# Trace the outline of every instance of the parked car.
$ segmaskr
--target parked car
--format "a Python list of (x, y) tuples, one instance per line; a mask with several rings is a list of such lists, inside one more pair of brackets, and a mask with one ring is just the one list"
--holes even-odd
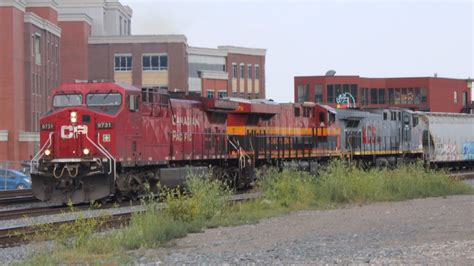
[(31, 187), (31, 181), (30, 177), (21, 172), (17, 171), (18, 170), (4, 169), (0, 169), (0, 190), (30, 189)]

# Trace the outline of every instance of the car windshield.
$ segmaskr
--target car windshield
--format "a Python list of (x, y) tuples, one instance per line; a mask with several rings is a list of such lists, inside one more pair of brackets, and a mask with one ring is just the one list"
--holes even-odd
[(60, 95), (55, 95), (53, 99), (53, 106), (59, 108), (63, 107), (80, 106), (82, 103), (82, 95), (80, 94), (58, 94)]
[(87, 106), (91, 109), (102, 112), (110, 114), (115, 114), (119, 109), (122, 103), (122, 98), (121, 94), (117, 93), (92, 93), (87, 95), (86, 102)]

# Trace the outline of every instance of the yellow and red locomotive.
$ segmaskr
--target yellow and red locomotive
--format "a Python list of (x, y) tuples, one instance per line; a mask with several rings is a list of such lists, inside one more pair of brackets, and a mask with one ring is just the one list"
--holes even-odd
[(205, 171), (211, 166), (213, 175), (236, 187), (248, 186), (255, 179), (255, 169), (266, 164), (275, 164), (296, 159), (304, 159), (309, 164), (340, 154), (340, 131), (335, 122), (335, 111), (329, 107), (312, 103), (298, 104), (278, 104), (264, 100), (224, 99), (171, 99), (167, 91), (153, 90), (142, 91), (129, 85), (111, 83), (79, 83), (62, 85), (52, 92), (52, 109), (41, 118), (40, 151), (32, 160), (31, 174), (34, 194), (40, 200), (53, 202), (72, 203), (90, 202), (110, 197), (134, 197), (143, 192), (148, 182), (153, 189), (158, 182), (169, 187), (182, 183), (188, 170)]

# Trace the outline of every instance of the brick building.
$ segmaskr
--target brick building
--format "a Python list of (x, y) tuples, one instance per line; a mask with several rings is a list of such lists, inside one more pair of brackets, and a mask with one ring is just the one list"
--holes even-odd
[(219, 46), (217, 49), (192, 47), (188, 47), (189, 75), (189, 94), (198, 94), (205, 97), (236, 97), (253, 99), (261, 98), (265, 98), (265, 49), (247, 48), (231, 46)]
[(61, 30), (58, 24), (57, 2), (50, 0), (30, 0), (26, 1), (14, 0), (0, 0), (0, 56), (0, 64), (3, 68), (0, 72), (0, 160), (19, 160), (26, 159), (37, 150), (38, 134), (39, 127), (38, 120), (41, 114), (47, 111), (48, 96), (51, 89), (60, 84), (60, 46)]
[(131, 20), (133, 13), (131, 8), (122, 4), (117, 0), (56, 0), (58, 3), (59, 17), (58, 15), (59, 25), (63, 31), (61, 42), (61, 49), (64, 51), (61, 56), (61, 83), (72, 82), (76, 80), (89, 80), (89, 38), (99, 36), (127, 36), (131, 34)]
[(83, 80), (111, 80), (132, 84), (146, 91), (161, 89), (166, 89), (173, 93), (218, 97), (232, 96), (250, 98), (265, 98), (265, 50), (260, 49), (225, 46), (214, 49), (189, 47), (185, 35), (155, 35), (143, 36), (131, 35), (131, 20), (133, 13), (131, 8), (121, 4), (119, 0), (0, 0), (0, 64), (3, 68), (0, 73), (0, 162), (7, 160), (13, 161), (28, 160), (39, 148), (39, 117), (49, 109), (49, 92), (61, 83)]
[(299, 76), (294, 78), (294, 92), (295, 102), (302, 102), (309, 101), (322, 103), (337, 107), (339, 101), (349, 98), (352, 105), (354, 100), (356, 106), (362, 108), (400, 107), (423, 111), (440, 112), (469, 112), (469, 104), (471, 97), (471, 90), (472, 84), (471, 80), (431, 77), (395, 78), (368, 78), (356, 76), (340, 76), (328, 75), (326, 76)]
[(89, 80), (112, 80), (127, 83), (143, 89), (159, 88), (174, 91), (184, 91), (187, 87), (187, 45), (185, 36), (181, 35), (152, 35), (148, 36), (94, 36), (89, 39)]
[(185, 35), (133, 35), (129, 36), (96, 36), (90, 37), (88, 42), (89, 66), (89, 80), (112, 80), (134, 85), (145, 91), (164, 89), (174, 94), (193, 95), (207, 97), (222, 97), (265, 98), (265, 78), (264, 74), (265, 56), (265, 50), (261, 49), (226, 46), (215, 48), (203, 48), (189, 47)]

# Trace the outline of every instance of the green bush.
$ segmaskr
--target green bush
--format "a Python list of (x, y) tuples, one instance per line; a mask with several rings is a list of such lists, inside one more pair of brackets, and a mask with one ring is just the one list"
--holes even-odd
[(183, 193), (180, 189), (168, 190), (165, 194), (164, 201), (168, 205), (164, 212), (175, 220), (184, 222), (199, 221), (206, 221), (221, 213), (228, 205), (228, 201), (231, 195), (231, 191), (221, 182), (217, 180), (213, 180), (208, 176), (199, 176), (191, 175), (187, 180), (187, 190), (189, 193)]
[(314, 201), (316, 180), (315, 177), (310, 175), (309, 173), (292, 169), (284, 169), (283, 171), (279, 171), (275, 168), (269, 169), (265, 176), (258, 182), (258, 187), (263, 191), (263, 196), (266, 200), (273, 201), (279, 206), (287, 208), (289, 207), (297, 209), (307, 207)]

